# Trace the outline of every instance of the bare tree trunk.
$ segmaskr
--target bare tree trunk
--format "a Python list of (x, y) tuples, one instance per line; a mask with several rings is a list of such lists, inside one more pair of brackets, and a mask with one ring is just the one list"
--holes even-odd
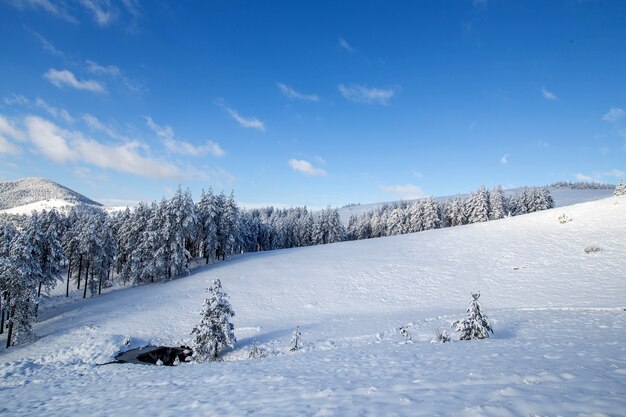
[(79, 260), (79, 269), (77, 281), (77, 289), (80, 289), (81, 274), (82, 270), (82, 255), (81, 253)]
[[(13, 330), (13, 323), (12, 319), (9, 323), (6, 348), (8, 348), (11, 346), (11, 342)], [(11, 314), (14, 315), (15, 307), (14, 305), (11, 310)]]
[(86, 298), (87, 287), (88, 279), (89, 266), (90, 262), (88, 260), (87, 262), (85, 274), (85, 280), (84, 289), (83, 298)]
[(69, 297), (69, 290), (71, 273), (72, 261), (71, 256), (70, 258), (68, 268), (67, 280), (66, 293), (66, 297)]
[[(3, 334), (4, 332), (4, 316), (5, 318), (4, 311), (6, 307), (7, 306), (0, 305), (0, 334)], [(0, 303), (1, 303), (3, 299), (3, 295), (0, 295)]]
[(38, 296), (39, 298), (41, 294), (42, 284), (44, 283), (40, 282), (39, 284), (38, 291)]

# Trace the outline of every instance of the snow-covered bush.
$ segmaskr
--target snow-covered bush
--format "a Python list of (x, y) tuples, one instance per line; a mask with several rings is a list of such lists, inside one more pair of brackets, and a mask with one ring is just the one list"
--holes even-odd
[(480, 305), (477, 300), (480, 296), (480, 293), (472, 293), (472, 298), (467, 309), (467, 317), (461, 320), (456, 321), (452, 325), (457, 332), (461, 332), (460, 339), (461, 340), (483, 339), (489, 337), (489, 332), (494, 333), (485, 315), (483, 315)]
[(236, 342), (236, 338), (234, 332), (234, 327), (230, 320), (235, 314), (230, 304), (227, 299), (227, 295), (223, 290), (219, 279), (215, 279), (213, 283), (206, 291), (209, 295), (204, 302), (201, 321), (194, 328), (190, 334), (194, 337), (192, 341), (193, 355), (195, 360), (201, 362), (209, 360), (213, 361), (218, 359), (219, 353), (224, 347), (233, 347)]
[(403, 326), (398, 330), (400, 330), (400, 334), (405, 338), (405, 343), (411, 343), (412, 341), (412, 337), (410, 332), (408, 326)]
[(559, 223), (564, 224), (568, 223), (572, 221), (572, 219), (565, 214), (562, 214), (558, 217)]
[(451, 337), (447, 332), (446, 330), (438, 330), (437, 329), (435, 338), (432, 339), (431, 343), (447, 343), (451, 341)]
[(254, 359), (263, 358), (267, 357), (267, 351), (262, 347), (258, 347), (254, 341), (250, 349), (248, 356), (249, 359)]
[(298, 350), (302, 347), (301, 334), (299, 327), (298, 325), (294, 331), (293, 331), (290, 343), (291, 345), (290, 351), (294, 351)]
[(595, 245), (588, 245), (584, 250), (586, 254), (593, 254), (601, 252), (602, 250), (599, 246)]

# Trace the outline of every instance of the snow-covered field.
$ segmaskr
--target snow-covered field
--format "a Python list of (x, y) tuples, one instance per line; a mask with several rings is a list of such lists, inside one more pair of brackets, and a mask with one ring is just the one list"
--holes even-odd
[[(626, 198), (611, 198), (485, 223), (386, 238), (244, 255), (197, 270), (190, 276), (165, 283), (112, 291), (95, 299), (65, 303), (62, 296), (43, 303), (36, 331), (41, 339), (29, 345), (0, 351), (0, 415), (66, 416), (71, 415), (330, 416), (625, 416), (626, 408)], [(225, 362), (164, 367), (126, 364), (97, 365), (112, 360), (118, 351), (150, 344), (177, 345), (189, 341), (189, 333), (198, 320), (208, 279), (219, 277), (237, 314), (234, 321), (239, 342), (235, 350), (225, 354)], [(489, 340), (430, 343), (437, 329), (448, 329), (453, 321), (463, 317), (472, 291), (481, 291), (480, 301), (496, 332)], [(288, 341), (295, 325), (302, 330), (305, 349), (290, 354)], [(271, 353), (267, 358), (246, 360), (252, 342)], [(414, 343), (405, 344), (397, 328), (409, 324)], [(592, 254), (584, 253), (587, 246), (596, 244), (602, 251)], [(565, 213), (572, 220), (562, 225), (556, 218)], [(123, 343), (130, 336), (130, 347)]]

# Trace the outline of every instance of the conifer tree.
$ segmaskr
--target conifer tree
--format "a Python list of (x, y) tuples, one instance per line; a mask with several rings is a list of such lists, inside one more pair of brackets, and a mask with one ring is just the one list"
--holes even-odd
[(235, 314), (230, 304), (227, 300), (228, 296), (223, 290), (219, 279), (215, 279), (210, 287), (206, 289), (208, 296), (205, 300), (202, 310), (200, 322), (194, 328), (191, 333), (193, 337), (192, 344), (194, 358), (200, 362), (209, 360), (213, 361), (218, 359), (220, 350), (228, 346), (232, 348), (236, 342), (236, 338), (234, 332), (234, 327), (230, 320)]
[(620, 181), (616, 187), (615, 188), (613, 195), (616, 196), (622, 196), (626, 195), (626, 187), (623, 180), (620, 180)]
[(494, 333), (485, 315), (483, 315), (480, 305), (477, 301), (481, 294), (477, 293), (472, 293), (472, 299), (469, 304), (467, 311), (467, 316), (465, 319), (454, 322), (453, 325), (455, 331), (461, 332), (460, 339), (461, 340), (483, 339), (489, 337), (489, 332)]

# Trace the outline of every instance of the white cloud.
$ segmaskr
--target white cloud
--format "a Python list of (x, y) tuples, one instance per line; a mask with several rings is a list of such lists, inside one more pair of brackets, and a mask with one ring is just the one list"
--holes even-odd
[(582, 173), (576, 173), (575, 178), (579, 181), (592, 181), (601, 182), (611, 178), (620, 179), (625, 178), (626, 174), (623, 170), (617, 169), (612, 169), (608, 171), (596, 172), (591, 175), (587, 175)]
[(11, 154), (15, 155), (20, 153), (21, 149), (14, 143), (7, 138), (8, 137), (18, 140), (22, 140), (24, 136), (22, 132), (21, 132), (10, 123), (4, 116), (0, 115), (0, 154), (2, 153)]
[(88, 71), (95, 74), (104, 75), (108, 75), (113, 77), (117, 77), (121, 76), (121, 70), (116, 66), (112, 65), (104, 66), (90, 60), (86, 60)]
[(20, 148), (0, 134), (0, 154), (4, 153), (7, 154), (18, 155), (16, 154), (22, 153), (21, 152)]
[(73, 73), (67, 70), (62, 70), (50, 69), (44, 75), (45, 80), (46, 79), (54, 85), (60, 88), (64, 86), (69, 86), (76, 89), (101, 93), (105, 91), (104, 85), (94, 80), (86, 80), (82, 81), (77, 79)]
[(12, 94), (12, 96), (10, 97), (4, 97), (3, 101), (4, 100), (5, 104), (10, 105), (26, 105), (30, 103), (30, 101), (25, 97), (21, 95)]
[(354, 85), (346, 86), (343, 84), (339, 84), (338, 89), (344, 98), (350, 101), (358, 103), (377, 104), (388, 105), (391, 98), (395, 96), (397, 89), (393, 88), (371, 88), (361, 85)]
[(315, 155), (314, 158), (316, 161), (322, 164), (326, 164), (326, 162), (321, 156), (317, 155)]
[(556, 95), (549, 91), (544, 88), (543, 87), (541, 91), (543, 96), (543, 97), (548, 100), (557, 100), (558, 98)]
[(199, 156), (209, 154), (219, 158), (225, 155), (225, 151), (221, 148), (219, 144), (213, 141), (209, 140), (205, 144), (198, 146), (185, 141), (176, 140), (173, 129), (168, 125), (163, 127), (154, 122), (154, 121), (150, 116), (145, 117), (148, 126), (163, 142), (166, 149), (170, 152), (184, 155), (195, 156)]
[(422, 179), (424, 176), (424, 174), (418, 171), (413, 171), (412, 174), (417, 178)]
[(281, 83), (277, 83), (277, 87), (278, 87), (282, 94), (291, 99), (295, 99), (307, 101), (318, 102), (319, 100), (319, 96), (313, 94), (307, 95), (309, 94), (304, 94), (297, 91), (291, 87), (285, 84)]
[(116, 19), (118, 15), (117, 10), (112, 4), (110, 0), (80, 0), (81, 5), (89, 12), (92, 14), (95, 21), (99, 26), (106, 26), (112, 22)]
[(68, 144), (64, 136), (67, 136), (67, 132), (63, 131), (54, 124), (37, 116), (29, 116), (25, 118), (25, 123), (30, 141), (34, 144), (41, 154), (57, 163), (61, 164), (78, 159), (78, 155)]
[(146, 147), (137, 141), (120, 144), (105, 144), (85, 136), (81, 132), (64, 130), (53, 123), (37, 116), (26, 116), (25, 121), (29, 140), (34, 144), (39, 153), (57, 163), (62, 164), (69, 162), (76, 162), (93, 165), (100, 168), (152, 178), (179, 180), (182, 176), (179, 168), (165, 160), (140, 154), (141, 149)]
[(508, 164), (508, 160), (509, 154), (505, 154), (505, 156), (504, 154), (500, 160), (500, 163), (504, 165)]
[(264, 133), (265, 129), (265, 123), (257, 118), (251, 117), (245, 117), (240, 115), (236, 110), (232, 108), (227, 106), (224, 100), (220, 98), (215, 101), (216, 104), (225, 109), (230, 116), (241, 126), (245, 128), (250, 128), (258, 130)]
[(400, 185), (382, 186), (382, 190), (389, 193), (393, 194), (397, 197), (402, 200), (409, 200), (418, 199), (426, 197), (426, 195), (421, 188), (415, 185), (411, 184), (407, 184), (405, 185)]
[(620, 108), (611, 108), (607, 113), (603, 115), (602, 120), (613, 123), (618, 121), (624, 117), (625, 115), (626, 117), (626, 111)]
[(38, 97), (35, 102), (36, 106), (45, 110), (51, 115), (56, 118), (63, 119), (66, 123), (70, 124), (74, 123), (74, 119), (67, 110), (55, 107), (50, 105), (42, 99), (43, 98)]
[(339, 46), (343, 49), (351, 53), (355, 53), (355, 49), (341, 36), (339, 36), (338, 41)]
[(593, 178), (590, 176), (581, 173), (577, 173), (576, 172), (575, 177), (578, 181), (593, 181)]
[(316, 176), (326, 176), (327, 174), (325, 170), (320, 168), (314, 167), (310, 162), (303, 160), (289, 159), (289, 166), (295, 171), (303, 173), (307, 175)]

